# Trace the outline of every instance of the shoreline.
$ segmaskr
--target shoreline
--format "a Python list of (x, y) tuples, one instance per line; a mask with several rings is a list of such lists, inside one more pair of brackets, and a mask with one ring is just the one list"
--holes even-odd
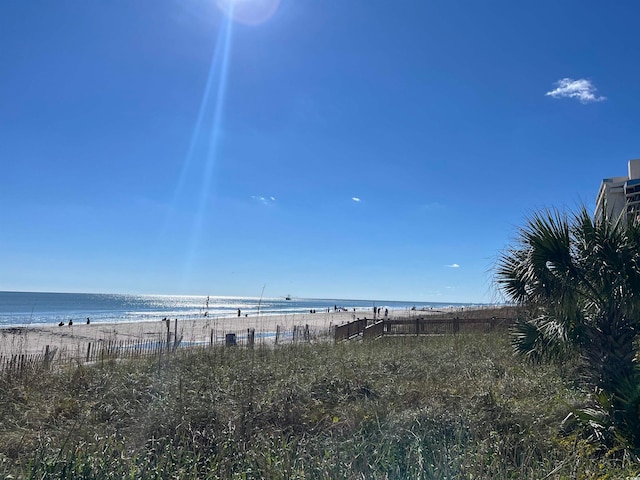
[[(277, 331), (284, 343), (291, 342), (294, 329), (303, 328), (308, 330), (312, 337), (329, 333), (332, 327), (350, 322), (356, 319), (373, 319), (373, 312), (361, 310), (351, 311), (334, 311), (316, 313), (269, 314), (222, 317), (202, 317), (186, 319), (169, 319), (169, 327), (166, 320), (126, 322), (95, 322), (88, 325), (84, 323), (60, 326), (56, 325), (8, 326), (0, 327), (0, 357), (10, 357), (16, 355), (32, 355), (43, 354), (54, 349), (61, 353), (72, 354), (86, 351), (89, 343), (94, 346), (107, 343), (132, 342), (130, 343), (157, 342), (166, 343), (168, 337), (172, 343), (178, 339), (182, 345), (203, 345), (210, 344), (213, 338), (214, 344), (223, 344), (226, 334), (233, 333), (239, 341), (246, 339), (249, 329), (254, 329), (256, 343), (275, 343)], [(422, 310), (390, 309), (388, 318), (393, 319), (429, 315), (444, 315), (459, 314), (463, 316), (491, 310), (482, 308), (449, 308)]]

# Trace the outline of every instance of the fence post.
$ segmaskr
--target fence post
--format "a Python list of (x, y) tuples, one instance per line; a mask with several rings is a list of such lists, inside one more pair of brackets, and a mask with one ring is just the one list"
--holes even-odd
[(420, 317), (416, 317), (415, 324), (415, 331), (417, 337), (419, 334), (419, 325)]
[(280, 326), (278, 324), (276, 327), (276, 332), (275, 343), (277, 346), (278, 342), (280, 330)]
[(175, 321), (174, 332), (174, 348), (173, 348), (175, 351), (178, 345), (177, 329), (178, 325), (178, 320), (177, 317)]
[(91, 342), (88, 343), (86, 358), (86, 362), (88, 363), (90, 358), (91, 344)]
[(166, 343), (166, 347), (168, 351), (170, 347), (170, 324), (170, 320), (171, 319), (167, 318), (166, 323), (167, 334)]
[(48, 369), (49, 367), (49, 363), (50, 347), (51, 346), (47, 345), (45, 347), (45, 352), (44, 363), (45, 369)]

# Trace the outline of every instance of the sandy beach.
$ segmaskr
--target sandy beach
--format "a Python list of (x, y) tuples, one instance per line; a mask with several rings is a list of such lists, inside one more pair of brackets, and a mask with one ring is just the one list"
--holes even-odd
[[(0, 355), (31, 354), (45, 353), (45, 348), (71, 351), (75, 349), (81, 351), (85, 350), (88, 343), (96, 344), (108, 341), (155, 341), (164, 342), (167, 338), (167, 322), (159, 320), (151, 322), (132, 322), (79, 324), (59, 326), (8, 327), (0, 329)], [(366, 312), (337, 311), (319, 313), (249, 316), (217, 318), (201, 318), (177, 321), (177, 327), (175, 319), (170, 321), (169, 331), (172, 342), (176, 336), (184, 344), (210, 343), (212, 335), (216, 343), (223, 343), (226, 334), (234, 332), (239, 339), (246, 337), (248, 329), (255, 329), (256, 342), (274, 342), (277, 329), (282, 333), (285, 342), (295, 327), (304, 327), (308, 325), (312, 335), (327, 333), (332, 326), (338, 325), (367, 316)], [(367, 318), (372, 318), (373, 314), (369, 313)]]
[[(332, 327), (363, 318), (374, 319), (372, 310), (332, 310), (313, 313), (298, 313), (279, 315), (256, 315), (224, 317), (212, 317), (200, 316), (189, 319), (177, 319), (130, 322), (99, 322), (58, 325), (9, 326), (0, 328), (0, 359), (18, 355), (35, 355), (54, 350), (69, 357), (81, 357), (90, 343), (93, 350), (106, 343), (119, 344), (126, 342), (132, 344), (145, 342), (166, 344), (168, 338), (172, 345), (178, 338), (180, 346), (208, 345), (212, 342), (224, 345), (226, 334), (234, 333), (239, 344), (246, 343), (248, 330), (255, 329), (255, 344), (273, 344), (278, 337), (278, 343), (291, 343), (294, 330), (307, 332), (312, 340), (329, 334)], [(441, 314), (465, 316), (502, 316), (500, 310), (490, 306), (465, 309), (451, 308), (410, 310), (406, 309), (388, 309), (389, 319)]]

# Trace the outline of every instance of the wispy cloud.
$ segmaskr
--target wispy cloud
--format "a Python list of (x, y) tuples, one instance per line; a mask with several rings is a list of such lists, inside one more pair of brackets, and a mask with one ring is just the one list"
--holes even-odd
[(439, 202), (435, 201), (429, 203), (423, 204), (419, 206), (420, 209), (428, 211), (436, 211), (443, 210), (447, 207), (443, 204)]
[(452, 268), (459, 268), (460, 266), (460, 265), (456, 263), (452, 263), (454, 264), (445, 265), (445, 267)]
[(355, 202), (359, 202), (362, 200), (358, 197), (352, 197), (352, 200)]
[(252, 198), (252, 199), (261, 203), (265, 205), (269, 205), (274, 203), (277, 199), (273, 196), (259, 196), (255, 195), (250, 197)]
[(606, 100), (606, 97), (596, 95), (597, 89), (588, 79), (580, 79), (576, 80), (569, 78), (563, 78), (555, 83), (557, 88), (546, 93), (545, 95), (555, 98), (575, 98), (584, 104), (603, 101)]

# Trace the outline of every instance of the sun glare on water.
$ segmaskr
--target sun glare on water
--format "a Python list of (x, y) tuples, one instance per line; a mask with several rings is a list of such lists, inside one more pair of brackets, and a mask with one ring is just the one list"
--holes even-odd
[(257, 25), (265, 22), (276, 12), (280, 4), (280, 0), (217, 0), (217, 5), (223, 12), (231, 17), (235, 21), (248, 25)]

